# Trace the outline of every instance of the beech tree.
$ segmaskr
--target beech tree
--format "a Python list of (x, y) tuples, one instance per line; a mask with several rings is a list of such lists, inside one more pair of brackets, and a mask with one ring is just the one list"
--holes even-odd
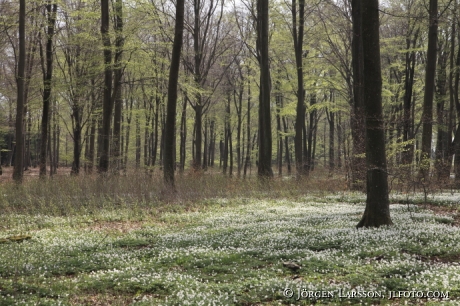
[(53, 40), (55, 29), (57, 7), (56, 3), (52, 4), (50, 0), (49, 0), (46, 6), (47, 21), (46, 34), (47, 32), (46, 49), (46, 67), (43, 62), (43, 55), (41, 51), (42, 59), (43, 81), (44, 85), (43, 96), (43, 104), (41, 128), (40, 164), (40, 176), (42, 177), (46, 176), (46, 164), (47, 152), (48, 134), (49, 120), (51, 96), (51, 86), (53, 67)]
[(420, 174), (424, 180), (428, 180), (428, 174), (430, 166), (431, 149), (433, 117), (433, 101), (435, 89), (435, 84), (437, 44), (438, 20), (438, 0), (430, 0), (429, 5), (429, 19), (428, 42), (427, 59), (426, 63), (425, 86), (422, 120), (422, 153), (420, 167)]
[(25, 63), (26, 59), (25, 48), (25, 30), (26, 8), (26, 4), (25, 0), (19, 0), (19, 54), (17, 68), (17, 100), (16, 123), (16, 138), (15, 157), (13, 177), (15, 181), (20, 183), (23, 179), (24, 167), (24, 112), (25, 98), (24, 94), (25, 76)]
[(109, 33), (109, 0), (101, 0), (101, 34), (104, 48), (103, 52), (104, 56), (104, 84), (103, 95), (102, 116), (101, 145), (99, 164), (99, 172), (104, 173), (108, 171), (109, 167), (110, 129), (113, 105), (112, 96), (112, 58), (111, 43)]
[(178, 81), (179, 77), (180, 61), (183, 37), (184, 23), (184, 4), (185, 0), (177, 0), (176, 7), (175, 29), (172, 55), (168, 86), (168, 95), (166, 119), (164, 149), (165, 153), (164, 160), (164, 178), (165, 182), (169, 187), (174, 188), (175, 180), (174, 181), (175, 156), (174, 152), (175, 148), (176, 117), (177, 97)]
[(378, 0), (361, 0), (354, 2), (353, 10), (362, 7), (360, 19), (362, 20), (361, 34), (362, 41), (366, 42), (363, 46), (363, 54), (362, 58), (355, 58), (355, 60), (362, 61), (364, 82), (364, 104), (366, 131), (366, 154), (367, 176), (366, 188), (367, 192), (366, 206), (364, 214), (357, 227), (378, 227), (382, 225), (391, 225), (392, 223), (390, 216), (388, 190), (388, 180), (386, 158), (384, 125), (382, 109), (382, 84), (380, 58), (379, 25), (379, 4)]
[(271, 165), (272, 153), (272, 141), (271, 120), (270, 103), (271, 83), (269, 57), (269, 34), (269, 5), (268, 1), (262, 0), (258, 0), (257, 5), (257, 41), (259, 57), (260, 79), (259, 110), (259, 143), (258, 166), (258, 174), (260, 178), (268, 178), (273, 177), (273, 173)]

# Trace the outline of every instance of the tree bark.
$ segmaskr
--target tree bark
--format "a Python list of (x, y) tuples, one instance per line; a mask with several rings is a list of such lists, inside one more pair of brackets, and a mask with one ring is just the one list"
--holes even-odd
[(184, 23), (184, 0), (177, 0), (176, 7), (175, 31), (169, 76), (168, 87), (168, 96), (166, 114), (166, 122), (164, 130), (164, 159), (163, 163), (164, 167), (164, 180), (167, 186), (174, 190), (175, 186), (174, 169), (175, 171), (175, 156), (174, 152), (175, 148), (176, 111), (177, 103), (177, 93), (180, 63), (180, 59), (183, 39)]
[(99, 167), (98, 171), (101, 173), (105, 173), (109, 170), (110, 148), (110, 132), (113, 103), (111, 95), (112, 93), (112, 69), (111, 65), (112, 59), (111, 45), (109, 33), (109, 0), (101, 0), (101, 33), (104, 49), (103, 53), (104, 57), (104, 79), (103, 102), (102, 119), (101, 144), (102, 144), (99, 163)]
[(51, 90), (51, 86), (53, 67), (53, 40), (55, 27), (57, 4), (52, 4), (49, 0), (46, 6), (48, 26), (47, 27), (46, 61), (46, 69), (44, 77), (43, 105), (41, 127), (41, 139), (40, 154), (39, 173), (40, 177), (45, 177), (46, 175), (47, 144), (48, 140), (48, 129), (50, 125), (49, 118), (50, 112)]
[(124, 42), (123, 33), (123, 4), (122, 0), (116, 0), (114, 5), (115, 11), (115, 29), (116, 35), (115, 42), (114, 73), (114, 112), (113, 135), (113, 166), (114, 173), (118, 174), (121, 166), (121, 153), (122, 149), (121, 144), (121, 122), (123, 101), (122, 92), (122, 79), (123, 75), (122, 66), (122, 59)]
[(272, 141), (271, 120), (270, 103), (271, 81), (270, 74), (268, 45), (269, 41), (269, 37), (268, 33), (269, 29), (269, 3), (265, 0), (258, 0), (257, 4), (258, 8), (258, 32), (258, 42), (260, 58), (259, 62), (260, 68), (260, 86), (259, 109), (259, 146), (258, 175), (260, 179), (265, 179), (273, 177), (273, 173), (271, 165), (272, 151)]
[(299, 8), (298, 23), (297, 20), (297, 0), (292, 0), (292, 13), (293, 27), (292, 32), (294, 43), (295, 58), (296, 62), (297, 84), (297, 95), (296, 114), (295, 129), (294, 146), (295, 150), (297, 178), (300, 179), (301, 176), (305, 175), (309, 172), (306, 171), (303, 148), (303, 144), (305, 140), (303, 136), (305, 127), (305, 111), (306, 113), (304, 84), (303, 65), (302, 59), (303, 55), (303, 42), (305, 18), (305, 0), (299, 0)]
[(438, 12), (438, 0), (430, 0), (429, 5), (429, 19), (428, 42), (427, 59), (425, 79), (425, 84), (424, 99), (422, 119), (422, 141), (420, 171), (420, 175), (423, 180), (428, 180), (430, 166), (432, 133), (433, 99), (435, 87), (436, 61), (437, 53), (437, 48)]
[(17, 67), (17, 102), (16, 125), (16, 143), (14, 164), (13, 177), (14, 181), (21, 183), (23, 179), (24, 151), (24, 112), (25, 99), (24, 95), (25, 75), (25, 61), (26, 57), (25, 50), (25, 27), (26, 5), (25, 0), (20, 0), (19, 3), (19, 55)]
[(367, 176), (367, 198), (365, 211), (361, 220), (356, 227), (378, 227), (382, 225), (391, 225), (392, 223), (390, 216), (388, 191), (387, 170), (385, 144), (384, 124), (382, 110), (382, 84), (380, 60), (379, 27), (379, 19), (378, 0), (362, 0), (362, 39), (367, 43), (363, 45), (364, 106), (366, 129), (366, 154)]

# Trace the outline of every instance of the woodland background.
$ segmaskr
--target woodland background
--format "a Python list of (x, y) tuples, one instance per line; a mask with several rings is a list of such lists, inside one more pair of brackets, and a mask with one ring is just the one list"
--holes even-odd
[[(109, 135), (111, 164), (101, 171), (125, 172), (133, 168), (152, 172), (161, 168), (164, 159), (165, 111), (174, 27), (175, 1), (128, 1), (114, 0), (109, 3), (107, 40), (101, 38), (101, 3), (97, 1), (27, 1), (25, 12), (25, 36), (23, 132), (23, 170), (40, 166), (40, 156), (45, 156), (49, 175), (54, 175), (59, 167), (71, 167), (71, 174), (95, 172), (101, 157), (104, 139), (102, 129), (104, 89), (108, 89), (113, 106)], [(362, 114), (354, 93), (357, 83), (352, 64), (352, 43), (353, 39), (351, 1), (270, 1), (269, 58), (271, 77), (270, 127), (273, 140), (271, 159), (275, 174), (305, 176), (318, 169), (345, 174), (351, 189), (362, 189), (364, 179), (364, 133)], [(226, 175), (247, 176), (258, 163), (259, 132), (258, 117), (260, 74), (258, 66), (259, 54), (256, 34), (257, 10), (255, 1), (185, 0), (185, 22), (179, 81), (174, 160), (177, 172), (216, 170)], [(425, 133), (429, 138), (432, 175), (438, 180), (446, 180), (460, 169), (460, 153), (453, 162), (454, 153), (460, 149), (456, 136), (460, 117), (459, 86), (459, 60), (458, 1), (429, 1), (406, 0), (380, 2), (380, 33), (386, 151), (389, 173), (392, 179), (418, 182), (422, 147), (422, 125), (429, 125), (433, 131)], [(0, 127), (1, 165), (12, 166), (17, 158), (16, 125), (19, 40), (19, 2), (2, 0), (0, 4), (1, 17), (0, 30)], [(425, 100), (428, 42), (431, 19), (436, 21), (435, 79), (433, 83), (431, 109)], [(112, 79), (108, 88), (104, 75), (109, 69)], [(41, 170), (41, 176), (46, 175), (46, 168)], [(42, 145), (45, 134), (48, 141)]]

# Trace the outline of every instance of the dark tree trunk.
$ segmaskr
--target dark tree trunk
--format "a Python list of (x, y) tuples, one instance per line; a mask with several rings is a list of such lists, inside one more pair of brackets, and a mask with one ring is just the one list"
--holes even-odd
[(184, 25), (184, 4), (185, 0), (177, 0), (176, 7), (175, 31), (169, 76), (168, 87), (168, 95), (166, 115), (166, 122), (164, 128), (164, 158), (163, 162), (164, 170), (164, 182), (171, 188), (175, 189), (175, 180), (174, 176), (175, 164), (175, 156), (174, 152), (175, 148), (176, 111), (177, 103), (177, 92), (180, 64), (180, 59), (182, 46)]
[[(416, 52), (414, 51), (407, 51), (405, 55), (406, 60), (405, 63), (405, 77), (404, 92), (403, 115), (403, 141), (407, 142), (414, 139), (412, 123), (413, 119), (411, 115), (412, 113), (412, 107), (413, 89), (415, 69), (416, 57)], [(406, 165), (412, 164), (413, 159), (414, 147), (414, 143), (407, 143), (405, 146), (405, 150), (402, 156), (402, 163)], [(408, 50), (411, 48), (415, 48), (417, 39), (418, 38), (419, 28), (417, 28), (412, 42), (408, 37), (406, 40), (406, 47)]]
[(72, 165), (71, 174), (75, 175), (79, 174), (80, 166), (81, 144), (81, 130), (82, 132), (81, 123), (81, 118), (80, 107), (77, 102), (76, 104), (75, 102), (73, 109), (72, 115), (74, 123), (73, 126), (73, 144), (74, 142), (73, 150), (73, 161)]
[(425, 85), (423, 109), (422, 120), (422, 141), (420, 171), (420, 175), (425, 181), (428, 180), (428, 176), (430, 167), (432, 131), (433, 101), (435, 86), (436, 63), (437, 51), (437, 41), (438, 19), (438, 0), (430, 0), (429, 9), (429, 19), (428, 42), (427, 59), (425, 79)]
[(112, 92), (112, 70), (111, 66), (112, 58), (111, 45), (109, 33), (109, 0), (101, 0), (101, 33), (104, 49), (103, 53), (104, 57), (104, 81), (103, 100), (102, 121), (101, 142), (102, 144), (99, 163), (99, 173), (105, 173), (109, 170), (110, 148), (110, 132), (113, 103), (111, 96)]
[(209, 119), (205, 118), (204, 136), (203, 149), (203, 155), (202, 168), (203, 170), (207, 170), (208, 166), (207, 162), (208, 156), (208, 120)]
[(306, 152), (303, 152), (303, 144), (305, 141), (304, 135), (305, 125), (305, 111), (306, 113), (305, 98), (304, 81), (302, 57), (303, 57), (303, 42), (305, 18), (305, 0), (299, 0), (299, 8), (298, 23), (297, 20), (297, 5), (296, 0), (292, 0), (292, 16), (293, 24), (292, 35), (293, 35), (297, 77), (297, 99), (296, 110), (295, 133), (294, 141), (296, 164), (297, 177), (298, 179), (302, 176), (307, 174), (309, 172), (306, 168), (304, 157)]
[(269, 5), (268, 1), (262, 0), (258, 0), (257, 4), (258, 8), (258, 17), (257, 21), (258, 25), (258, 37), (257, 39), (260, 58), (259, 62), (260, 68), (260, 84), (259, 107), (259, 138), (258, 171), (258, 176), (263, 179), (274, 177), (271, 165), (272, 153), (272, 141), (271, 120), (270, 103), (271, 81), (270, 74), (268, 45), (269, 41)]
[(24, 95), (25, 75), (25, 61), (26, 57), (25, 50), (25, 27), (26, 5), (25, 0), (20, 0), (19, 5), (19, 55), (17, 67), (17, 102), (16, 125), (16, 142), (14, 163), (13, 178), (16, 182), (21, 183), (23, 179), (24, 151), (24, 111), (25, 99)]
[(251, 130), (250, 126), (251, 122), (251, 118), (250, 114), (251, 110), (251, 96), (250, 71), (248, 67), (248, 88), (247, 109), (247, 141), (246, 154), (244, 166), (243, 171), (243, 177), (246, 177), (248, 168), (250, 163), (251, 151), (251, 142), (250, 144), (251, 136)]
[(184, 99), (182, 107), (181, 121), (180, 132), (180, 172), (183, 173), (185, 168), (186, 152), (186, 138), (187, 134), (186, 119), (186, 115), (187, 99)]
[(362, 218), (356, 227), (378, 227), (382, 225), (391, 225), (392, 223), (390, 216), (388, 190), (385, 144), (384, 124), (382, 110), (382, 84), (380, 60), (379, 27), (379, 19), (378, 0), (362, 0), (362, 39), (366, 42), (363, 46), (364, 105), (366, 129), (366, 153), (367, 175), (367, 198), (365, 211)]

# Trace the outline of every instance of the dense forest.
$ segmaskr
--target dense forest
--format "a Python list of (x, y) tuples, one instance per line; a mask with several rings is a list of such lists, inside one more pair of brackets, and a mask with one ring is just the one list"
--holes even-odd
[[(327, 1), (254, 1), (193, 0), (184, 1), (142, 0), (82, 1), (0, 1), (0, 104), (1, 108), (0, 127), (1, 163), (3, 167), (15, 166), (15, 179), (21, 181), (24, 170), (40, 166), (40, 176), (54, 175), (59, 167), (70, 166), (72, 174), (100, 172), (123, 173), (131, 169), (141, 169), (152, 172), (162, 168), (170, 156), (173, 171), (218, 171), (230, 176), (246, 177), (254, 167), (261, 176), (283, 175), (308, 176), (317, 169), (345, 173), (351, 189), (363, 189), (365, 178), (365, 100), (363, 82), (380, 78), (360, 66), (361, 58), (365, 58), (371, 44), (364, 35), (369, 26), (358, 16), (360, 1), (341, 0)], [(406, 181), (447, 180), (460, 170), (460, 142), (460, 104), (459, 99), (460, 67), (458, 1), (434, 1), (404, 0), (383, 2), (378, 6), (384, 140), (389, 176)], [(177, 10), (182, 5), (182, 28), (178, 29)], [(176, 61), (177, 78), (171, 81), (170, 71)], [(181, 45), (175, 55), (173, 46), (181, 37)], [(175, 109), (168, 108), (168, 98), (176, 102)], [(362, 30), (363, 46), (356, 44)], [(173, 117), (168, 123), (168, 110)]]

